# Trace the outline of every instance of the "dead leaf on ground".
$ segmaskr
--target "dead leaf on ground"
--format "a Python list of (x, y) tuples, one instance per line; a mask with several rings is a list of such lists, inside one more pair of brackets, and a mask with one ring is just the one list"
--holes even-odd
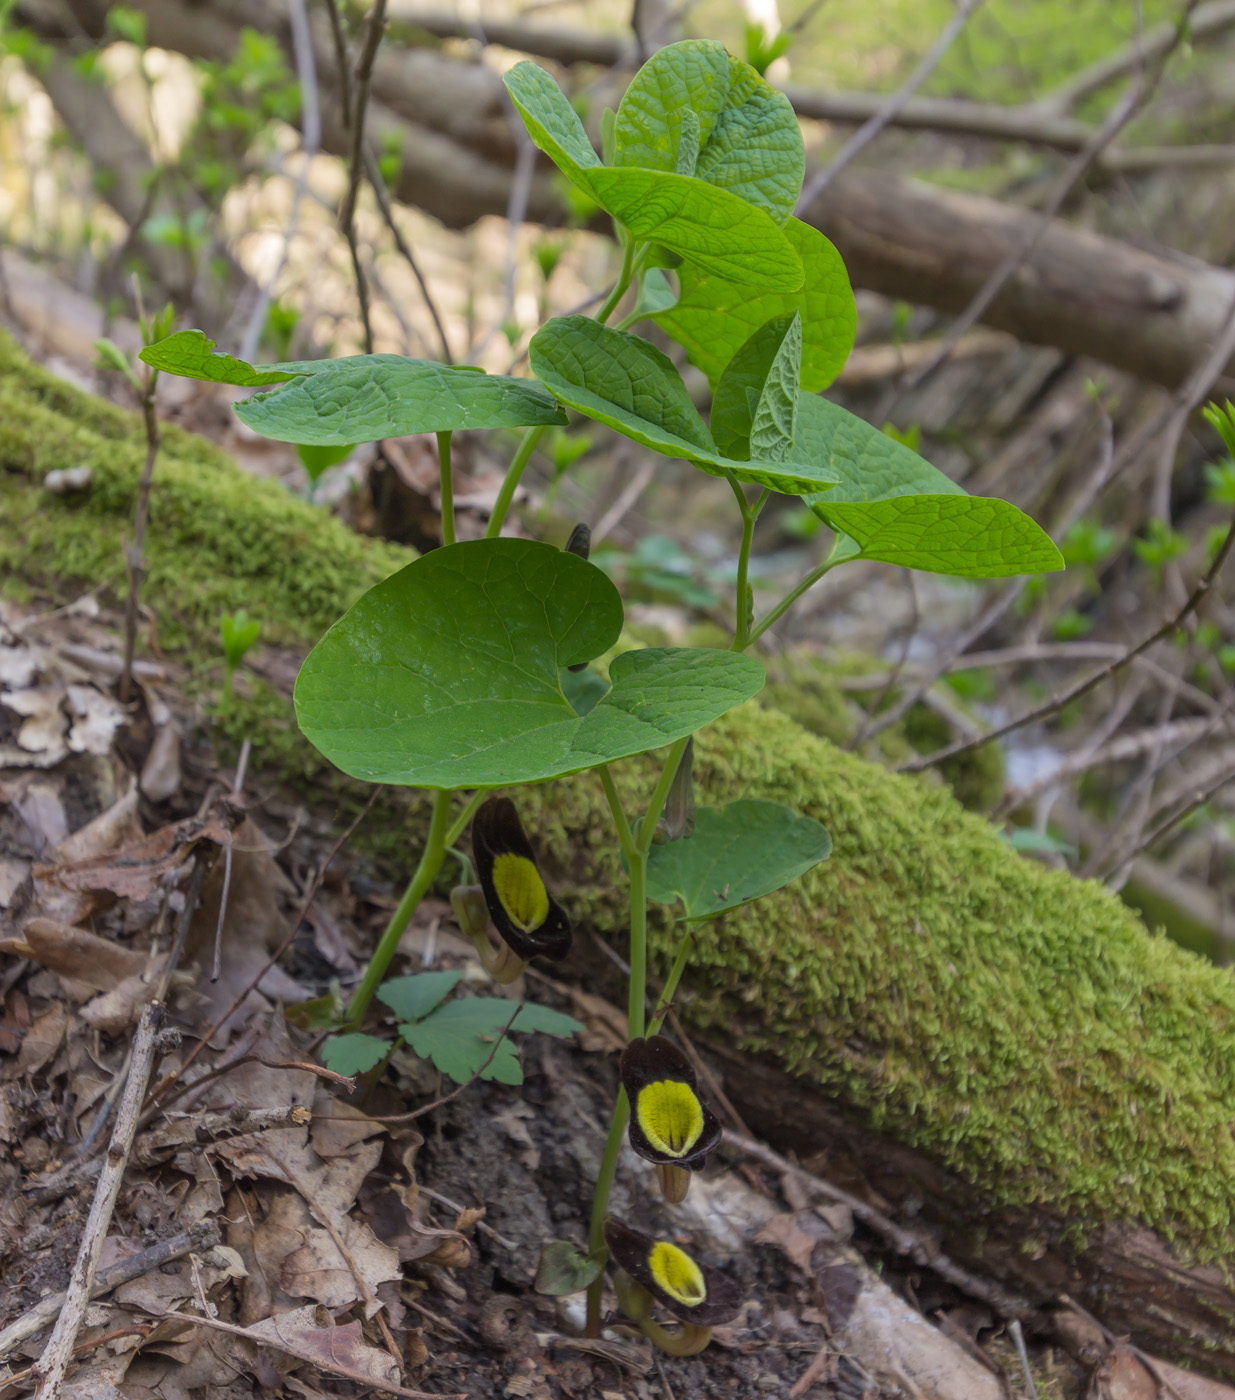
[(275, 1346), (303, 1360), (337, 1373), (340, 1368), (380, 1385), (398, 1385), (401, 1380), (397, 1364), (387, 1353), (364, 1342), (360, 1322), (352, 1322), (342, 1326), (318, 1326), (316, 1306), (310, 1305), (265, 1320), (247, 1329), (247, 1334), (257, 1342)]
[(22, 1042), (17, 1058), (4, 1072), (3, 1079), (19, 1080), (35, 1074), (51, 1061), (63, 1043), (73, 1017), (67, 1007), (58, 1002), (52, 1004), (42, 1015), (34, 1019)]

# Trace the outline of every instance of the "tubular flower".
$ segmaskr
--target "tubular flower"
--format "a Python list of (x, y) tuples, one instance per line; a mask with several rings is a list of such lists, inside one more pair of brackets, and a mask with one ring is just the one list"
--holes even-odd
[(507, 798), (490, 798), (478, 809), (472, 823), (472, 846), (477, 871), (489, 913), (502, 940), (519, 959), (526, 961), (537, 955), (560, 961), (568, 954), (571, 944), (571, 927), (565, 911), (551, 898), (539, 873), (533, 848), (527, 839), (513, 802)]
[[(654, 1343), (669, 1354), (688, 1355), (702, 1350), (710, 1339), (712, 1327), (731, 1321), (740, 1311), (743, 1297), (736, 1283), (716, 1270), (705, 1268), (676, 1244), (635, 1230), (611, 1217), (604, 1226), (605, 1241), (619, 1269), (618, 1294), (624, 1310)], [(681, 1332), (670, 1332), (651, 1320), (649, 1299), (658, 1303), (683, 1326)]]
[(702, 1169), (710, 1152), (721, 1142), (722, 1128), (714, 1113), (698, 1095), (696, 1076), (686, 1056), (668, 1039), (659, 1035), (631, 1041), (622, 1054), (619, 1071), (631, 1105), (629, 1140), (634, 1151), (657, 1167), (665, 1200), (672, 1205), (683, 1200), (689, 1187), (690, 1173)]

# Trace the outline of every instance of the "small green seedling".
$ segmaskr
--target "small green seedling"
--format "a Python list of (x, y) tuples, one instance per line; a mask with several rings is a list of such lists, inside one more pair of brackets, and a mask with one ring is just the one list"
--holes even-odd
[[(752, 795), (723, 808), (695, 805), (694, 737), (765, 684), (756, 644), (819, 579), (854, 560), (875, 561), (976, 580), (1061, 569), (1061, 554), (1037, 524), (1005, 500), (972, 497), (917, 453), (915, 436), (882, 432), (824, 397), (853, 348), (857, 309), (842, 259), (824, 235), (793, 217), (806, 169), (802, 135), (789, 100), (719, 44), (692, 39), (660, 49), (633, 78), (617, 110), (603, 115), (601, 156), (554, 78), (528, 60), (511, 67), (503, 80), (533, 142), (552, 159), (579, 215), (609, 214), (623, 261), (595, 314), (548, 318), (530, 338), (528, 378), (492, 375), (390, 354), (253, 366), (220, 352), (199, 331), (180, 332), (141, 354), (153, 368), (256, 390), (234, 410), (245, 424), (275, 440), (333, 448), (411, 433), (436, 433), (442, 470), (443, 545), (376, 585), (327, 631), (304, 663), (294, 691), (298, 725), (314, 746), (343, 772), (363, 781), (416, 787), (432, 793), (430, 823), (411, 879), (325, 1052), (331, 1068), (348, 1073), (373, 1069), (400, 1043), (462, 1083), (475, 1074), (514, 1082), (520, 1068), (505, 1035), (523, 1029), (566, 1035), (580, 1028), (561, 1013), (482, 996), (449, 1000), (458, 971), (385, 980), (405, 928), (469, 829), (479, 884), (467, 868), (451, 895), (456, 917), (494, 977), (517, 977), (528, 961), (570, 951), (570, 923), (554, 899), (510, 790), (588, 772), (603, 786), (629, 883), (628, 1049), (599, 1169), (587, 1242), (547, 1243), (537, 1280), (547, 1293), (587, 1292), (587, 1333), (599, 1337), (605, 1264), (614, 1258), (621, 1309), (661, 1349), (687, 1356), (740, 1309), (738, 1288), (673, 1240), (636, 1231), (609, 1217), (609, 1197), (625, 1141), (656, 1171), (667, 1204), (679, 1201), (716, 1138), (716, 1119), (680, 1050), (660, 1034), (688, 965), (699, 923), (774, 893), (829, 856), (832, 841), (818, 821)], [(588, 555), (586, 531), (575, 530), (568, 549), (502, 535), (523, 471), (548, 430), (566, 427), (568, 410), (632, 441), (642, 453), (688, 463), (729, 486), (741, 530), (727, 646), (622, 648), (625, 612), (620, 591)], [(831, 537), (830, 550), (773, 605), (756, 615), (750, 578), (757, 524), (772, 493), (795, 499)], [(482, 539), (455, 543), (449, 472), (451, 432), (524, 428)], [(648, 900), (671, 906), (681, 935), (658, 1000), (649, 1004)], [(702, 415), (675, 362), (636, 329), (649, 325), (674, 342), (709, 384), (711, 412)], [(614, 777), (615, 764), (654, 753), (656, 774), (635, 811), (626, 811)], [(364, 1029), (375, 997), (398, 1015), (398, 1042)], [(693, 588), (694, 565), (675, 556), (643, 561)], [(575, 441), (555, 433), (548, 450), (560, 475)]]
[(224, 684), (219, 706), (219, 716), (226, 716), (230, 709), (234, 676), (246, 654), (256, 642), (260, 633), (260, 622), (250, 618), (245, 610), (241, 609), (233, 614), (223, 614), (220, 619), (220, 631), (224, 652), (226, 670)]

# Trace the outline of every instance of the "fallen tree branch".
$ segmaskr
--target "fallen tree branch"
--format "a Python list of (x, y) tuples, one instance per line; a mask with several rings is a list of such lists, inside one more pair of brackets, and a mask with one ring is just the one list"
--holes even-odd
[(155, 1058), (157, 1033), (165, 1009), (161, 1003), (153, 1002), (146, 1006), (135, 1034), (128, 1077), (109, 1148), (98, 1178), (98, 1184), (59, 1317), (40, 1358), (33, 1369), (39, 1380), (35, 1400), (53, 1400), (57, 1396), (89, 1304), (101, 1252), (119, 1193), (137, 1128), (139, 1112)]

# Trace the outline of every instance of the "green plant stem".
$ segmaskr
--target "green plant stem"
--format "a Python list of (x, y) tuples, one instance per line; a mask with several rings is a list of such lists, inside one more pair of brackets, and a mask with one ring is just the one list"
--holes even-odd
[(635, 839), (628, 820), (619, 799), (609, 765), (603, 765), (597, 770), (617, 829), (620, 844), (624, 854), (628, 856), (635, 850)]
[(829, 559), (808, 574), (777, 603), (750, 631), (749, 635), (741, 647), (733, 646), (734, 650), (743, 650), (754, 642), (787, 611), (804, 594), (842, 560)]
[[(614, 1108), (594, 1194), (589, 1232), (589, 1255), (595, 1259), (607, 1258), (604, 1229), (610, 1195), (621, 1150), (623, 1137), (629, 1116), (629, 1101), (624, 1086), (619, 1092)], [(604, 1285), (604, 1264), (587, 1291), (587, 1317), (585, 1335), (594, 1338), (600, 1336), (600, 1310)]]
[(644, 1036), (646, 1012), (647, 934), (647, 853), (637, 845), (634, 852), (628, 856), (630, 912), (630, 970), (628, 988), (628, 1034), (631, 1039)]
[(485, 534), (485, 538), (498, 538), (523, 472), (533, 452), (546, 431), (546, 426), (537, 426), (527, 429), (507, 472), (493, 509)]
[(728, 479), (741, 513), (743, 524), (736, 583), (735, 636), (730, 649), (742, 652), (748, 644), (751, 622), (750, 610), (748, 605), (749, 577), (749, 564), (755, 525), (770, 492), (769, 488), (764, 489), (753, 506), (748, 504), (741, 486), (733, 475), (729, 474)]
[(444, 431), (436, 433), (439, 459), (441, 506), (441, 526), (443, 546), (454, 545), (456, 537), (453, 498), (453, 484), (451, 458), (451, 432)]
[(606, 323), (609, 317), (617, 307), (628, 288), (634, 276), (636, 250), (635, 241), (632, 237), (626, 243), (621, 270), (612, 290), (597, 313), (595, 319), (602, 324)]
[(476, 810), (489, 794), (489, 789), (480, 789), (470, 798), (459, 816), (447, 831), (443, 839), (443, 847), (448, 848), (456, 844), (471, 820)]
[(452, 791), (437, 791), (434, 796), (432, 816), (428, 836), (417, 867), (378, 944), (361, 983), (353, 995), (346, 1014), (345, 1024), (353, 1027), (360, 1024), (396, 952), (402, 935), (421, 901), (439, 872), (445, 856), (448, 818)]
[(656, 1009), (656, 1013), (646, 1033), (650, 1036), (659, 1034), (684, 970), (694, 939), (693, 931), (688, 925), (683, 935), (668, 977), (665, 983)]

